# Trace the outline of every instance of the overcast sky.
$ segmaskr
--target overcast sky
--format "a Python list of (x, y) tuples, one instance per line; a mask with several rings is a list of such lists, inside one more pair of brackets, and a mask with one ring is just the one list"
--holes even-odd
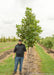
[(35, 14), (37, 19), (41, 20), (40, 21), (39, 25), (41, 26), (43, 31), (40, 36), (42, 37), (51, 36), (53, 33), (54, 35), (54, 0), (0, 0), (0, 37), (3, 36), (7, 36), (5, 37), (12, 36), (10, 37), (15, 36), (16, 36), (16, 24), (20, 24), (21, 23), (21, 19), (24, 17), (25, 13), (26, 6), (27, 7), (33, 8), (32, 9)]

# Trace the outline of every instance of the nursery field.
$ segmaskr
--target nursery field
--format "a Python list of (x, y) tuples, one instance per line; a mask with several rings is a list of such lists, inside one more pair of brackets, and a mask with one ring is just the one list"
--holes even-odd
[(17, 42), (7, 42), (3, 43), (5, 42), (0, 42), (0, 53), (1, 53), (8, 50), (13, 49)]
[(42, 47), (37, 44), (36, 45), (36, 50), (38, 53), (40, 57), (42, 62), (41, 63), (41, 71), (46, 74), (43, 75), (54, 75), (54, 59), (52, 58), (51, 57), (49, 54), (45, 53), (45, 52), (42, 48)]
[[(42, 47), (39, 45), (38, 44), (35, 44), (35, 46), (32, 49), (30, 49), (29, 54), (28, 54), (29, 60), (26, 59), (24, 59), (24, 63), (23, 63), (23, 71), (26, 72), (28, 71), (28, 67), (27, 66), (29, 66), (30, 68), (29, 70), (32, 73), (32, 75), (54, 75), (54, 59), (49, 54), (45, 53), (44, 49), (42, 49)], [(12, 58), (12, 51), (9, 57), (7, 57), (8, 56), (8, 52), (6, 56), (2, 58), (1, 55), (3, 53), (5, 55), (5, 53), (6, 51), (13, 50), (16, 44), (17, 44), (17, 42), (5, 42), (5, 43), (0, 43), (0, 56), (1, 57), (0, 60), (2, 60), (2, 61), (0, 62), (0, 75), (12, 75), (14, 69), (14, 59)], [(16, 75), (18, 75), (18, 71)], [(28, 63), (26, 61), (29, 61)], [(39, 74), (36, 74), (36, 73), (39, 73)], [(2, 60), (3, 58), (4, 60)], [(32, 65), (32, 64), (34, 64)], [(26, 65), (28, 65), (26, 66)], [(35, 74), (34, 73), (35, 72)], [(30, 75), (30, 74), (29, 75)]]
[[(14, 60), (12, 59), (12, 55), (9, 54), (13, 53), (12, 52), (12, 51), (17, 43), (18, 42), (0, 42), (0, 60), (2, 60), (3, 59), (5, 60), (1, 62), (0, 63), (0, 75), (12, 75), (10, 73), (12, 72), (13, 64), (12, 64)], [(8, 55), (10, 55), (9, 57), (7, 58)], [(10, 69), (10, 67), (11, 67), (11, 68)], [(4, 59), (4, 58), (5, 58), (5, 59)]]

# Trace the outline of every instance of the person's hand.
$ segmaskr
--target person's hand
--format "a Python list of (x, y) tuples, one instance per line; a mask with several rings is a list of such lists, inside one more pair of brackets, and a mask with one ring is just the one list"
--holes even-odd
[(14, 58), (16, 56), (13, 56), (13, 60)]
[(25, 55), (25, 59), (27, 59), (27, 55)]

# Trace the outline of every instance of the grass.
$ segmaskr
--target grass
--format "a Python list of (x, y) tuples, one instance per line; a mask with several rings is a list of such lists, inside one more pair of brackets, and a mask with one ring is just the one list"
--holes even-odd
[[(0, 49), (0, 53), (2, 53), (3, 52), (14, 48), (17, 42), (8, 42), (10, 43), (6, 42), (6, 43), (7, 44), (3, 43), (4, 46), (2, 47), (1, 45), (0, 48), (3, 48), (5, 49)], [(3, 47), (8, 47), (6, 48)], [(11, 46), (11, 47), (10, 48), (10, 46)]]
[(0, 63), (0, 75), (11, 75), (14, 69), (14, 59), (12, 57), (12, 55), (5, 60), (4, 61), (3, 63)]
[(43, 75), (54, 75), (54, 59), (51, 58), (51, 56), (44, 52), (44, 50), (37, 44), (35, 44), (36, 48), (36, 50), (38, 53), (42, 61), (41, 64), (41, 71), (46, 74)]
[(3, 52), (14, 48), (14, 46), (9, 47), (4, 49), (1, 49), (0, 52), (1, 54)]
[(18, 42), (7, 42), (3, 43), (5, 42), (0, 42), (0, 48), (1, 48), (5, 47), (10, 46), (17, 43)]

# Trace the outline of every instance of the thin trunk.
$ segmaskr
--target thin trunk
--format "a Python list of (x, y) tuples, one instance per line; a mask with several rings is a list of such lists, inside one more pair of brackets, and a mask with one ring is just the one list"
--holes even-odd
[(28, 54), (29, 52), (29, 45), (28, 47)]
[(29, 47), (28, 45), (28, 49), (27, 58), (27, 71), (28, 75), (29, 75)]

